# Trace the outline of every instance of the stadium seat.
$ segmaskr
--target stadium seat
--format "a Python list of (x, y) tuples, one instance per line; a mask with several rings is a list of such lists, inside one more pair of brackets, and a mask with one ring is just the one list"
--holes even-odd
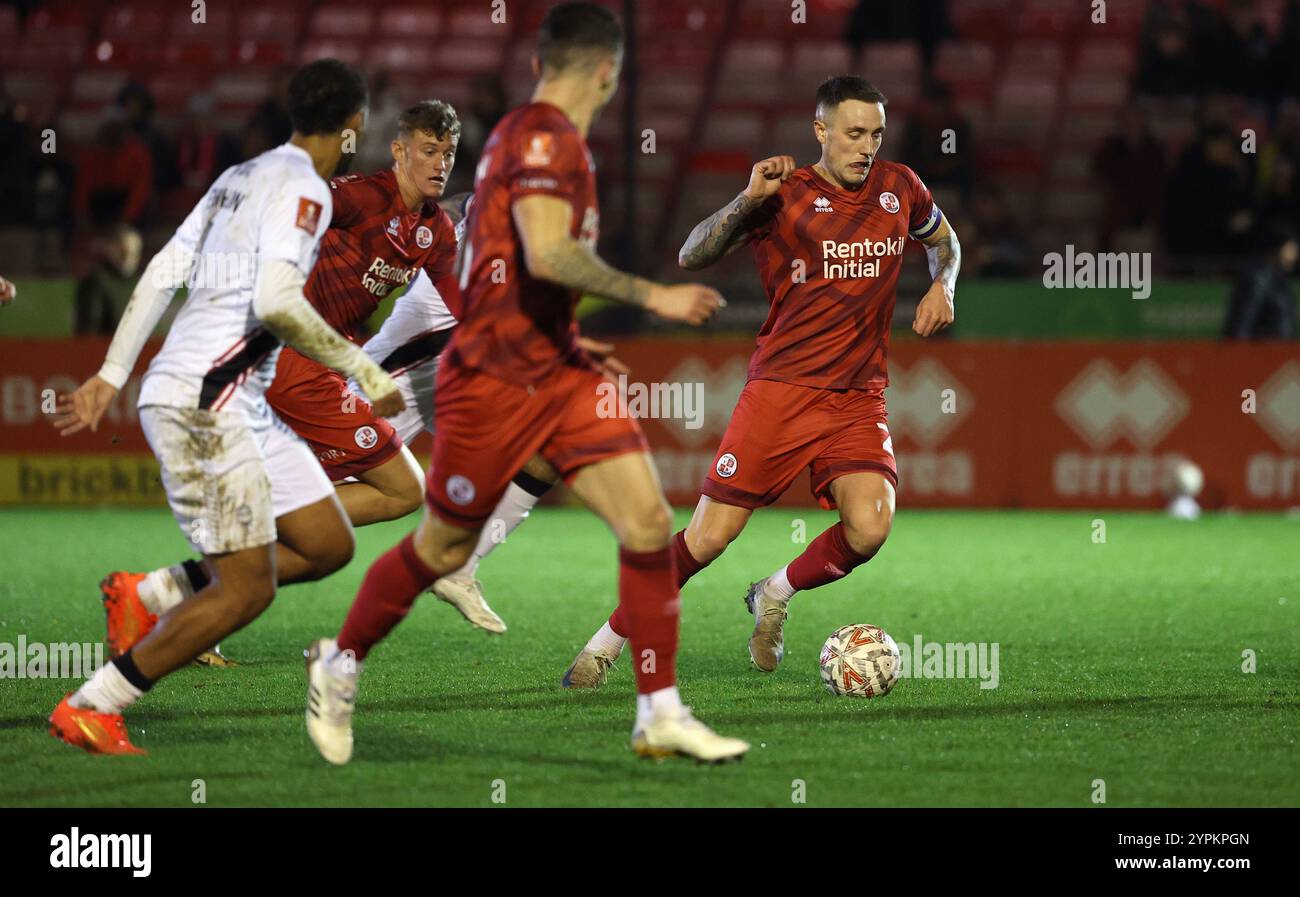
[(362, 44), (345, 38), (333, 39), (325, 39), (310, 39), (304, 42), (299, 54), (299, 63), (305, 63), (317, 59), (333, 57), (352, 64), (360, 64), (362, 55)]
[(1110, 74), (1098, 73), (1091, 75), (1081, 75), (1070, 80), (1067, 87), (1068, 106), (1072, 109), (1086, 108), (1099, 109), (1112, 109), (1117, 107), (1130, 95), (1131, 87), (1128, 78), (1121, 74)]
[(1089, 41), (1080, 47), (1076, 63), (1076, 71), (1080, 73), (1099, 72), (1111, 72), (1119, 74), (1132, 73), (1136, 67), (1137, 59), (1136, 45), (1130, 42), (1102, 39)]
[(380, 14), (376, 28), (377, 35), (386, 38), (418, 38), (429, 39), (437, 37), (441, 29), (442, 20), (438, 10), (423, 6), (411, 5), (385, 8)]
[(706, 116), (704, 130), (699, 147), (706, 149), (735, 149), (747, 152), (761, 140), (763, 130), (761, 117), (757, 112), (739, 111), (712, 111)]
[[(359, 42), (368, 37), (374, 18), (374, 13), (364, 5), (348, 5), (335, 3), (319, 7), (311, 19), (309, 26), (309, 36), (314, 39), (331, 37)], [(358, 48), (357, 52), (359, 56), (362, 50)]]

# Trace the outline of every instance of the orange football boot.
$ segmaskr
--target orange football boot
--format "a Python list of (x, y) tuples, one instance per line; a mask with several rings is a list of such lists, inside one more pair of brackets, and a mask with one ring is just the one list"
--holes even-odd
[(107, 617), (107, 643), (112, 657), (116, 658), (129, 650), (147, 634), (157, 622), (158, 616), (147, 611), (139, 596), (138, 585), (147, 575), (117, 571), (104, 578), (99, 585)]
[(128, 732), (121, 714), (107, 714), (88, 709), (74, 708), (70, 702), (73, 693), (69, 692), (49, 716), (49, 734), (73, 746), (79, 747), (90, 753), (110, 755), (146, 755), (147, 751), (136, 747), (130, 742)]

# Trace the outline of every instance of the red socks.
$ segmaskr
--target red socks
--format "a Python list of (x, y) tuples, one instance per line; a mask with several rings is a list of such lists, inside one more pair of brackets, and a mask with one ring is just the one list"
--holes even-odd
[(786, 567), (786, 574), (791, 586), (798, 591), (815, 588), (841, 579), (856, 567), (870, 560), (870, 556), (861, 556), (852, 550), (845, 537), (842, 523), (837, 523), (821, 534), (795, 559)]
[(645, 694), (675, 685), (675, 658), (678, 644), (680, 609), (678, 589), (675, 584), (672, 550), (667, 548), (651, 552), (634, 552), (620, 547), (619, 608), (631, 637), (632, 658), (638, 693)]
[(416, 598), (433, 584), (437, 576), (418, 556), (413, 546), (413, 534), (408, 534), (399, 544), (376, 560), (369, 569), (338, 637), (339, 649), (354, 651), (357, 660), (363, 660), (371, 648), (380, 641), (405, 618)]
[[(672, 554), (676, 582), (678, 590), (692, 577), (707, 565), (696, 560), (687, 548), (684, 530), (676, 532), (670, 547)], [(631, 629), (621, 602), (609, 619), (610, 628), (621, 637), (628, 639)]]

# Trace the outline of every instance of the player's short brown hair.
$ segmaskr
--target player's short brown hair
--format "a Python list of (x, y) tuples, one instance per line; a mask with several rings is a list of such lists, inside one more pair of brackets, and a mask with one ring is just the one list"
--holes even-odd
[(846, 100), (856, 100), (861, 102), (887, 104), (887, 99), (884, 94), (867, 80), (857, 76), (841, 75), (829, 78), (818, 87), (816, 98), (816, 109), (829, 112)]
[(425, 99), (407, 108), (399, 115), (397, 133), (400, 140), (408, 140), (416, 131), (432, 134), (440, 140), (459, 136), (461, 132), (461, 124), (454, 108), (444, 101), (433, 99)]
[(623, 45), (623, 30), (616, 16), (607, 8), (588, 2), (570, 2), (555, 6), (547, 12), (540, 26), (536, 53), (544, 67), (558, 71), (571, 66), (593, 51), (600, 51), (611, 54), (619, 52)]

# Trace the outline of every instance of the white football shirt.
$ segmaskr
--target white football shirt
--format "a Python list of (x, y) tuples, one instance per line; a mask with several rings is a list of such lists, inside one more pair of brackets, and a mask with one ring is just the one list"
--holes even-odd
[(253, 311), (253, 298), (262, 264), (279, 260), (293, 264), (306, 276), (310, 273), (333, 212), (328, 184), (317, 175), (308, 152), (287, 143), (224, 171), (189, 215), (163, 252), (174, 251), (177, 258), (189, 259), (188, 295), (170, 328), (164, 344), (144, 375), (138, 405), (161, 405), (208, 410), (241, 409), (255, 417), (264, 415), (264, 392), (273, 379), (281, 342), (263, 326)]

